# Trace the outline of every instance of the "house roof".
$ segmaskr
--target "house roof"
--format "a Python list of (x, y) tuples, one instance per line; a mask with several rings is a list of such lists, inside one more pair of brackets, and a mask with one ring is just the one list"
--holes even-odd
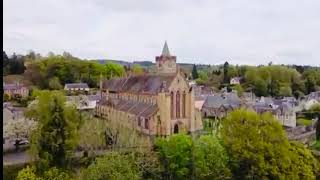
[(162, 87), (166, 91), (167, 91), (169, 86), (174, 79), (176, 75), (141, 75), (137, 76), (132, 76), (125, 78), (116, 78), (104, 81), (102, 87), (104, 89), (108, 89), (109, 91), (122, 92), (143, 93), (147, 93), (156, 94), (161, 91)]
[(100, 101), (101, 99), (101, 94), (97, 94), (95, 95), (88, 95), (89, 102), (90, 101)]
[(257, 113), (270, 112), (274, 114), (277, 114), (275, 113), (279, 112), (283, 113), (288, 111), (293, 108), (292, 104), (289, 103), (291, 102), (287, 102), (282, 100), (275, 100), (271, 103), (259, 102), (257, 102), (251, 106), (253, 107), (253, 108)]
[(4, 84), (3, 87), (4, 90), (15, 90), (24, 88), (28, 88), (22, 84)]
[(229, 94), (225, 95), (222, 95), (208, 96), (206, 100), (203, 105), (204, 107), (211, 108), (218, 108), (222, 106), (223, 105), (230, 105), (234, 107), (235, 106), (240, 106), (241, 102), (241, 100), (236, 96), (234, 95)]
[(110, 98), (102, 101), (98, 104), (104, 106), (108, 106), (120, 111), (126, 112), (137, 116), (141, 116), (147, 118), (151, 116), (157, 112), (158, 110), (158, 106), (155, 104), (145, 103), (131, 100), (127, 100), (114, 98)]
[(316, 91), (318, 92), (312, 92), (308, 95), (308, 99), (307, 100), (315, 99), (316, 100), (320, 101), (320, 91)]
[(243, 78), (241, 77), (235, 77), (231, 78), (231, 80), (239, 81)]
[(87, 84), (88, 83), (68, 83), (64, 85), (66, 86), (64, 87), (69, 88), (89, 88)]

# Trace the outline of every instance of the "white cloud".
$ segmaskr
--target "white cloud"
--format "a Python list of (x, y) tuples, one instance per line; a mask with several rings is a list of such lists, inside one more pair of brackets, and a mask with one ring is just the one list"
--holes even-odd
[(154, 60), (154, 56), (159, 55), (164, 41), (167, 40), (172, 53), (178, 56), (178, 62), (219, 64), (227, 60), (232, 63), (239, 64), (264, 64), (270, 61), (281, 64), (306, 64), (319, 65), (320, 59), (320, 20), (320, 1), (316, 0), (262, 0), (258, 1), (248, 0), (220, 0), (182, 1), (158, 0), (154, 1), (142, 0), (135, 1), (71, 0), (66, 1), (60, 0), (31, 0), (27, 1), (19, 0), (4, 0), (4, 50), (11, 52), (25, 53), (31, 49), (44, 54), (50, 51), (60, 53), (64, 50), (83, 58), (106, 58), (132, 60)]

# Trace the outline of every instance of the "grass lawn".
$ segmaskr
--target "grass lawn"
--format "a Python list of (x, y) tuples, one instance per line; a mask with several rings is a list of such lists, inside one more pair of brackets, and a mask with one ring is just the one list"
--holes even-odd
[(301, 125), (308, 126), (312, 124), (312, 121), (308, 119), (302, 118), (298, 118), (297, 121), (297, 125)]

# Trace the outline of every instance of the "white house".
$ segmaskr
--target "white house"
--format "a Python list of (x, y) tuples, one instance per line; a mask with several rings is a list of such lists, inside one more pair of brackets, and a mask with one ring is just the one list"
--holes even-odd
[(70, 84), (65, 84), (64, 90), (73, 91), (89, 91), (89, 86), (85, 83), (68, 83)]
[(308, 110), (315, 104), (320, 103), (315, 99), (311, 99), (307, 100), (304, 104), (304, 109)]
[(85, 96), (81, 95), (83, 96), (67, 96), (67, 101), (66, 103), (70, 105), (75, 105), (78, 110), (91, 110), (95, 109), (98, 102), (100, 101), (101, 97), (100, 95), (91, 95)]
[(240, 84), (240, 82), (242, 78), (240, 77), (234, 77), (230, 79), (230, 84), (233, 85)]

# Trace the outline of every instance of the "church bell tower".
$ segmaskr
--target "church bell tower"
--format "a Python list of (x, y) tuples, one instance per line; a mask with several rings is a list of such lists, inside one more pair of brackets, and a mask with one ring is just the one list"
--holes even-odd
[(169, 50), (166, 40), (163, 48), (162, 53), (160, 56), (156, 56), (156, 69), (158, 74), (173, 74), (177, 72), (176, 57), (177, 56), (171, 56)]

